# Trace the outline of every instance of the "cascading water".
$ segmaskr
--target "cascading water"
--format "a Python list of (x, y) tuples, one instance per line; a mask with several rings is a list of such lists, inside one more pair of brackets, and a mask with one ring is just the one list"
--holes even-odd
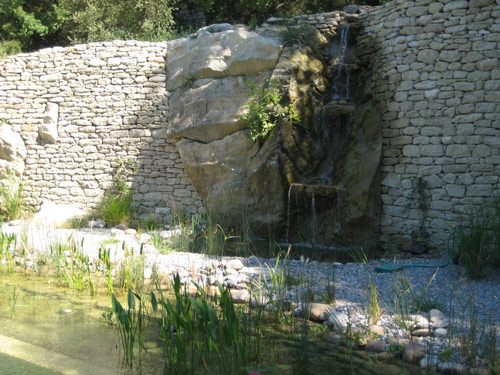
[[(332, 101), (323, 107), (319, 115), (321, 129), (320, 138), (325, 154), (313, 176), (303, 183), (291, 183), (288, 192), (286, 232), (285, 240), (288, 245), (292, 235), (292, 231), (296, 227), (300, 238), (305, 238), (311, 241), (321, 241), (321, 238), (330, 238), (340, 232), (345, 200), (338, 186), (333, 185), (335, 179), (334, 174), (336, 161), (341, 154), (344, 146), (349, 138), (351, 125), (352, 112), (356, 108), (351, 98), (351, 67), (349, 59), (348, 43), (350, 27), (347, 23), (342, 29), (339, 42), (331, 50), (333, 59), (331, 67), (332, 76)], [(324, 236), (319, 234), (325, 226), (330, 234)], [(300, 220), (298, 217), (299, 208), (302, 208)], [(295, 194), (295, 203), (291, 200)], [(314, 243), (314, 248), (319, 244)], [(326, 248), (331, 248), (329, 243)], [(304, 225), (306, 221), (310, 225)]]
[[(350, 100), (350, 70), (349, 66), (345, 62), (346, 53), (349, 34), (349, 24), (346, 24), (341, 33), (341, 37), (340, 41), (337, 71), (334, 77), (334, 89), (333, 100), (337, 100), (341, 99)], [(343, 97), (341, 92), (342, 74), (345, 71), (345, 81)]]

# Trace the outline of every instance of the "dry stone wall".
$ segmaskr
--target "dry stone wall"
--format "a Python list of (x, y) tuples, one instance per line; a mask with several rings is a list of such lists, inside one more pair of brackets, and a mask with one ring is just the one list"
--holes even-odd
[(23, 138), (26, 148), (24, 179), (26, 184), (25, 191), (28, 203), (37, 209), (43, 201), (77, 205), (81, 208), (91, 208), (98, 204), (111, 185), (116, 162), (132, 158), (137, 168), (128, 181), (134, 190), (134, 200), (140, 215), (146, 218), (151, 213), (165, 213), (169, 208), (181, 204), (192, 213), (201, 210), (201, 201), (185, 173), (174, 143), (165, 137), (168, 96), (165, 86), (166, 79), (165, 62), (167, 43), (153, 43), (133, 41), (113, 41), (61, 48), (57, 47), (11, 57), (0, 63), (0, 117), (18, 133)]
[(451, 228), (462, 221), (470, 206), (480, 204), (498, 188), (500, 171), (500, 2), (495, 0), (445, 1), (416, 0), (412, 1), (395, 1), (363, 13), (358, 17), (365, 29), (357, 40), (359, 57), (369, 63), (372, 75), (371, 87), (374, 99), (383, 116), (384, 126), (382, 199), (383, 203), (382, 232), (385, 240), (397, 237), (409, 237), (422, 229), (430, 235), (431, 244), (443, 245)]
[[(416, 1), (394, 1), (378, 8), (350, 7), (341, 11), (293, 18), (296, 24), (311, 24), (327, 35), (336, 34), (338, 25), (357, 18), (362, 27), (358, 33), (356, 50), (359, 64), (370, 71), (369, 90), (383, 119), (382, 240), (407, 239), (429, 234), (429, 244), (443, 245), (451, 228), (462, 221), (470, 206), (481, 204), (499, 186), (500, 164), (500, 0)], [(77, 203), (82, 207), (94, 207), (111, 184), (115, 162), (129, 158), (135, 160), (138, 168), (130, 180), (141, 215), (164, 211), (180, 202), (192, 212), (201, 211), (201, 201), (185, 173), (174, 140), (167, 139), (170, 92), (166, 91), (167, 80), (165, 62), (167, 43), (116, 41), (42, 50), (34, 53), (17, 55), (0, 62), (0, 117), (22, 137), (26, 148), (24, 176), (28, 201), (36, 208), (44, 200), (66, 203)], [(10, 161), (18, 165), (22, 152)], [(280, 19), (269, 19), (268, 24), (281, 23)], [(9, 128), (1, 134), (11, 134)]]

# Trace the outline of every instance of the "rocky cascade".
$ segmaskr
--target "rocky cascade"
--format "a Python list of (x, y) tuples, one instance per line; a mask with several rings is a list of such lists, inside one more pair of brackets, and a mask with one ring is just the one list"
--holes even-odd
[[(314, 234), (303, 229), (292, 228), (295, 234), (330, 245), (339, 230), (357, 236), (361, 230), (351, 229), (353, 225), (377, 230), (379, 212), (375, 197), (381, 148), (380, 119), (375, 108), (369, 104), (369, 95), (360, 87), (353, 85), (353, 99), (333, 100), (335, 88), (340, 75), (336, 39), (330, 41), (315, 28), (289, 27), (297, 32), (307, 33), (309, 40), (301, 42), (283, 42), (278, 35), (284, 30), (283, 26), (266, 27), (253, 32), (222, 24), (204, 28), (191, 37), (169, 42), (167, 60), (167, 87), (170, 91), (170, 107), (167, 137), (178, 139), (177, 146), (186, 171), (194, 186), (209, 208), (215, 209), (236, 223), (244, 215), (249, 221), (255, 234), (268, 233), (269, 226), (281, 226), (290, 221), (286, 192), (298, 184), (307, 184), (307, 191), (318, 194), (317, 214), (307, 207), (302, 214)], [(262, 143), (252, 141), (239, 116), (245, 113), (250, 84), (261, 88), (267, 83), (278, 88), (283, 96), (283, 104), (291, 104), (301, 120), (300, 125), (284, 122), (280, 123), (278, 131)], [(314, 182), (326, 167), (330, 175), (318, 191)], [(349, 116), (348, 129), (335, 125), (339, 116)], [(355, 59), (354, 49), (350, 47), (347, 52), (351, 60)], [(348, 207), (339, 212), (340, 203)], [(296, 207), (295, 214), (305, 207)], [(329, 108), (326, 116), (323, 107)], [(342, 224), (336, 230), (334, 224)], [(342, 77), (347, 82), (351, 77)], [(342, 156), (333, 159), (333, 154)], [(325, 138), (325, 132), (332, 134)], [(341, 108), (342, 114), (336, 113)]]

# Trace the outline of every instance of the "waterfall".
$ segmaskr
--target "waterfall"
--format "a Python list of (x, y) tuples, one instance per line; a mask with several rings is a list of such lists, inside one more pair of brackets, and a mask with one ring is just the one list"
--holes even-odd
[(342, 72), (345, 71), (346, 79), (344, 97), (345, 100), (350, 100), (350, 70), (349, 66), (345, 62), (345, 58), (349, 33), (349, 24), (346, 24), (342, 31), (341, 30), (340, 51), (338, 61), (337, 73), (334, 77), (334, 91), (333, 100), (338, 100), (342, 98), (340, 84), (341, 86), (341, 80)]

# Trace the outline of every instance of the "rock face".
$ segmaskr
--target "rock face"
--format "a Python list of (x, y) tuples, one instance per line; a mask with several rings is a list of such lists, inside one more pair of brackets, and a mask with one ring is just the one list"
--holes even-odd
[(169, 42), (166, 64), (168, 81), (167, 82), (167, 90), (174, 90), (186, 84), (187, 80), (191, 79), (195, 80), (207, 78), (219, 78), (229, 76), (234, 76), (254, 74), (274, 68), (278, 60), (281, 46), (274, 40), (260, 36), (256, 33), (243, 30), (236, 30), (230, 26), (223, 28), (221, 32), (210, 33), (210, 29), (216, 31), (221, 29), (214, 26), (207, 28), (192, 37), (179, 39)]
[(252, 225), (257, 232), (267, 230), (266, 225), (278, 223), (283, 216), (284, 210), (284, 185), (280, 170), (276, 152), (271, 143), (259, 149), (259, 145), (251, 140), (248, 135), (248, 131), (238, 131), (222, 139), (206, 144), (185, 139), (178, 142), (177, 146), (187, 173), (190, 177), (194, 187), (209, 206), (224, 214), (228, 214), (236, 219), (241, 219), (243, 215), (247, 215)]
[[(210, 142), (224, 137), (246, 127), (237, 117), (243, 113), (244, 106), (248, 101), (249, 88), (245, 82), (249, 82), (260, 88), (268, 79), (280, 56), (281, 47), (276, 41), (244, 30), (236, 30), (229, 25), (223, 27), (214, 27), (205, 28), (193, 37), (180, 39), (170, 42), (166, 61), (167, 79), (167, 89), (173, 91), (170, 101), (169, 121), (167, 137), (183, 137), (204, 142)], [(220, 32), (209, 31), (225, 30)]]
[(19, 176), (23, 174), (25, 167), (25, 160), (27, 152), (24, 142), (20, 135), (13, 130), (8, 124), (0, 124), (0, 178), (5, 178), (10, 171)]
[(345, 208), (342, 219), (344, 234), (351, 238), (356, 238), (357, 243), (373, 243), (374, 234), (378, 233), (378, 227), (381, 207), (380, 196), (380, 176), (379, 171), (382, 153), (382, 121), (377, 109), (370, 101), (358, 107), (353, 121), (351, 133), (347, 144), (343, 149), (343, 153), (336, 163), (333, 181), (343, 188), (345, 193), (342, 204)]
[(247, 215), (255, 232), (267, 231), (267, 225), (281, 222), (284, 211), (284, 182), (281, 174), (276, 144), (272, 142), (261, 147), (250, 139), (245, 125), (238, 117), (244, 113), (250, 90), (248, 83), (261, 88), (269, 78), (280, 57), (281, 47), (274, 39), (260, 36), (255, 33), (236, 29), (229, 25), (217, 25), (200, 30), (194, 37), (181, 39), (169, 43), (166, 65), (167, 69), (167, 89), (171, 90), (167, 137), (183, 137), (177, 145), (185, 170), (193, 185), (208, 207), (237, 220)]
[(220, 139), (246, 127), (238, 117), (244, 113), (244, 106), (248, 101), (248, 95), (249, 89), (244, 82), (251, 82), (260, 88), (270, 76), (270, 72), (265, 72), (261, 74), (245, 76), (233, 76), (216, 79), (199, 79), (189, 86), (179, 88), (171, 95), (170, 100), (169, 124), (166, 136), (173, 137), (180, 136), (205, 143)]

